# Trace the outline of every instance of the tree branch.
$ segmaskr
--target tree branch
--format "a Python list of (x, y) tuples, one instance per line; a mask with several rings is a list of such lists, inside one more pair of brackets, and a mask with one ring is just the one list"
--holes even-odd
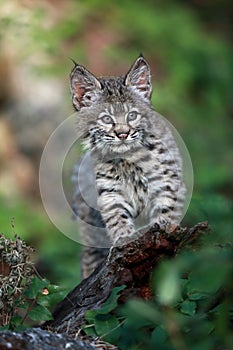
[(51, 330), (58, 332), (65, 332), (69, 334), (74, 334), (78, 332), (84, 320), (86, 310), (99, 308), (106, 300), (114, 287), (125, 284), (126, 287), (121, 296), (120, 301), (122, 303), (133, 296), (138, 296), (145, 299), (151, 298), (150, 283), (151, 272), (161, 260), (174, 256), (184, 247), (189, 245), (193, 245), (196, 239), (208, 230), (208, 223), (202, 222), (190, 229), (178, 227), (172, 233), (167, 233), (156, 225), (150, 228), (146, 232), (142, 232), (139, 238), (121, 247), (114, 247), (111, 254), (88, 278), (84, 280), (68, 294), (66, 298), (60, 303), (54, 313), (54, 320), (47, 322), (44, 326)]

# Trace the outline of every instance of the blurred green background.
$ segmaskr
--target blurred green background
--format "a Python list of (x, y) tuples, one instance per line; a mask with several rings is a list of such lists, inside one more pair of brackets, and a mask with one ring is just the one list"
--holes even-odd
[[(226, 0), (180, 1), (140, 0), (107, 2), (103, 0), (72, 1), (46, 0), (0, 0), (0, 221), (0, 231), (12, 237), (11, 221), (14, 217), (15, 231), (36, 249), (35, 259), (41, 272), (53, 282), (69, 289), (78, 283), (80, 277), (78, 260), (80, 245), (67, 238), (54, 227), (44, 211), (40, 197), (38, 182), (38, 171), (41, 154), (49, 136), (60, 122), (73, 113), (69, 92), (69, 74), (73, 65), (69, 58), (76, 60), (98, 76), (124, 74), (138, 55), (142, 52), (151, 67), (154, 90), (152, 99), (156, 110), (167, 118), (180, 133), (190, 153), (194, 170), (194, 190), (191, 204), (183, 224), (191, 225), (207, 219), (215, 232), (228, 241), (232, 231), (232, 151), (232, 102), (231, 89), (233, 84), (231, 35), (231, 3)], [(72, 171), (71, 167), (66, 172), (68, 181)]]

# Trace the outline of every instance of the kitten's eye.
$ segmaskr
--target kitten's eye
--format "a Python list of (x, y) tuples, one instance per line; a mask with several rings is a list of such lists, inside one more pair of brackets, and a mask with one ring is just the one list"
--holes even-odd
[(108, 124), (113, 124), (114, 122), (111, 116), (107, 115), (103, 115), (100, 119), (101, 119), (103, 123)]
[(133, 121), (135, 121), (137, 119), (138, 115), (139, 114), (135, 111), (130, 111), (132, 112), (129, 112), (127, 116), (127, 120), (128, 122)]

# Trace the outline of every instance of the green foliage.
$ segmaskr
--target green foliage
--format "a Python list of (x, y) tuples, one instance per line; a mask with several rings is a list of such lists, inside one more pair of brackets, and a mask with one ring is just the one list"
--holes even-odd
[(184, 224), (188, 224), (196, 222), (204, 221), (208, 221), (210, 226), (213, 231), (214, 235), (210, 236), (209, 239), (218, 239), (219, 242), (225, 243), (231, 241), (232, 237), (233, 227), (232, 215), (233, 207), (233, 203), (231, 199), (215, 193), (204, 192), (200, 195), (193, 195), (188, 212), (184, 220)]
[(32, 300), (30, 306), (30, 310), (28, 310), (27, 317), (32, 320), (38, 322), (44, 321), (53, 319), (50, 310), (53, 306), (57, 304), (63, 299), (65, 295), (65, 290), (58, 286), (53, 285), (52, 286), (48, 280), (39, 278), (35, 276), (30, 286), (29, 290), (24, 293), (26, 297), (30, 300)]
[(64, 289), (50, 284), (48, 280), (39, 278), (36, 274), (36, 271), (31, 259), (32, 248), (26, 245), (25, 242), (16, 235), (14, 240), (8, 239), (2, 234), (0, 236), (0, 255), (1, 259), (0, 282), (0, 329), (22, 330), (32, 321), (40, 322), (53, 319), (50, 311), (51, 307), (63, 299), (65, 295)]
[[(209, 246), (205, 244), (199, 251), (185, 251), (174, 259), (162, 262), (156, 270), (153, 279), (153, 288), (155, 295), (154, 299), (150, 301), (136, 300), (131, 300), (123, 307), (115, 307), (118, 296), (115, 292), (100, 310), (91, 310), (86, 313), (86, 319), (89, 324), (83, 328), (87, 334), (94, 334), (117, 345), (123, 350), (144, 349), (189, 350), (203, 349), (203, 350), (224, 348), (229, 349), (232, 339), (230, 335), (231, 301), (232, 288), (231, 284), (232, 268), (232, 245), (220, 245)], [(106, 303), (111, 306), (106, 310)]]
[(29, 247), (16, 235), (14, 240), (7, 239), (3, 234), (0, 234), (0, 260), (1, 264), (0, 277), (0, 308), (1, 312), (0, 325), (5, 326), (10, 324), (12, 316), (16, 316), (16, 309), (24, 302), (23, 291), (29, 287), (33, 277), (33, 265), (30, 259), (33, 249)]
[(36, 276), (34, 276), (29, 289), (24, 291), (24, 294), (26, 302), (20, 306), (25, 310), (25, 314), (21, 321), (22, 325), (26, 321), (31, 320), (37, 322), (45, 321), (53, 319), (51, 311), (52, 307), (57, 304), (65, 297), (66, 291), (60, 287), (51, 284), (47, 279), (42, 279)]

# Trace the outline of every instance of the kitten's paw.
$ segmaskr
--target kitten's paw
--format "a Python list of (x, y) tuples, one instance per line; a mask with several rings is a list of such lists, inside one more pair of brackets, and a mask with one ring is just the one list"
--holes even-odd
[(168, 233), (172, 233), (177, 229), (178, 225), (173, 223), (172, 223), (165, 218), (163, 217), (162, 217), (154, 224), (158, 224), (161, 231), (167, 232)]
[(180, 226), (176, 224), (168, 224), (166, 230), (166, 232), (170, 233), (174, 233), (172, 232), (176, 231), (176, 229)]

